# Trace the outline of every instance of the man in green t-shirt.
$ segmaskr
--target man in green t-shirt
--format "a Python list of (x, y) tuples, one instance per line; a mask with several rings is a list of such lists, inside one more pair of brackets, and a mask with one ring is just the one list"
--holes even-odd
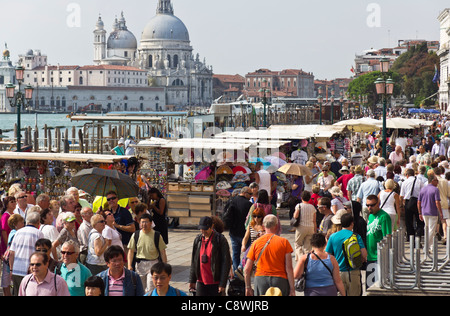
[(378, 197), (375, 195), (369, 195), (366, 200), (366, 206), (369, 210), (369, 214), (367, 230), (367, 237), (366, 241), (367, 245), (367, 257), (368, 263), (366, 275), (366, 286), (367, 288), (374, 284), (375, 282), (377, 259), (377, 244), (386, 236), (392, 233), (391, 218), (387, 213), (380, 208), (380, 203)]
[[(151, 277), (151, 267), (160, 260), (167, 263), (167, 257), (165, 249), (168, 248), (160, 235), (159, 238), (155, 238), (155, 232), (152, 228), (153, 221), (152, 216), (148, 214), (144, 214), (140, 219), (140, 224), (141, 230), (134, 233), (128, 244), (128, 266), (129, 270), (135, 270), (139, 275), (143, 284), (145, 292), (149, 292), (153, 291), (154, 287)], [(136, 265), (134, 268), (132, 263), (135, 251), (136, 253)], [(154, 243), (157, 242), (158, 246)]]

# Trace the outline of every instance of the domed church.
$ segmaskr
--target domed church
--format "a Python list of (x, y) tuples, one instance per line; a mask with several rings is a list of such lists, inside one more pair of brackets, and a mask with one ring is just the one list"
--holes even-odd
[(148, 71), (149, 86), (166, 87), (166, 100), (168, 106), (173, 106), (179, 109), (188, 109), (194, 106), (210, 106), (213, 98), (213, 73), (212, 66), (207, 66), (205, 60), (201, 61), (199, 54), (193, 55), (193, 49), (190, 43), (189, 33), (187, 27), (179, 18), (175, 16), (173, 6), (170, 0), (158, 0), (156, 14), (144, 28), (139, 45), (134, 35), (127, 27), (123, 11), (119, 20), (115, 19), (112, 31), (108, 37), (101, 16), (97, 21), (94, 33), (94, 62), (98, 64), (132, 66)]

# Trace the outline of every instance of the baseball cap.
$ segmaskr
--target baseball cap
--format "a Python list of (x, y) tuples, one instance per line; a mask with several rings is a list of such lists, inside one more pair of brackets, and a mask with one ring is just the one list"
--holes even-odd
[(66, 218), (65, 221), (67, 222), (71, 222), (76, 220), (75, 216), (70, 216)]
[(200, 220), (198, 228), (202, 230), (207, 230), (212, 227), (212, 218), (210, 217), (204, 216), (206, 217), (202, 217)]

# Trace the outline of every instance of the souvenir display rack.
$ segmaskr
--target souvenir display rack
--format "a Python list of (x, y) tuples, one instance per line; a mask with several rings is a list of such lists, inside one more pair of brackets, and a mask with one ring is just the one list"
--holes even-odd
[(121, 162), (119, 160), (131, 158), (128, 156), (119, 157), (110, 155), (100, 155), (60, 154), (26, 153), (4, 152), (0, 152), (0, 183), (0, 191), (5, 194), (13, 184), (20, 183), (23, 190), (36, 197), (41, 193), (45, 193), (49, 195), (51, 199), (56, 199), (64, 195), (67, 189), (72, 186), (71, 180), (74, 175), (81, 170), (95, 167), (106, 168), (112, 164)]

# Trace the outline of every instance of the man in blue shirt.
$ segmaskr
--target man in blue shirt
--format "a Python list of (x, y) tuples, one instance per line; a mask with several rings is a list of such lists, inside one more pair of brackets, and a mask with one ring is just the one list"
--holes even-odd
[(151, 271), (152, 278), (155, 288), (151, 293), (148, 293), (144, 296), (187, 296), (187, 294), (169, 285), (171, 279), (172, 269), (171, 265), (160, 261), (152, 266)]
[(376, 175), (375, 170), (371, 169), (367, 171), (367, 177), (368, 177), (367, 181), (363, 182), (360, 187), (358, 191), (357, 198), (357, 202), (361, 203), (363, 206), (362, 214), (361, 214), (366, 222), (368, 221), (369, 212), (368, 208), (364, 206), (366, 200), (368, 196), (373, 195), (377, 195), (380, 191), (380, 183), (375, 179)]
[(109, 208), (112, 212), (114, 216), (115, 220), (114, 226), (121, 235), (122, 239), (123, 248), (125, 249), (125, 254), (126, 256), (128, 251), (127, 246), (132, 235), (136, 230), (132, 216), (130, 212), (125, 208), (121, 207), (118, 203), (119, 200), (116, 192), (110, 190), (106, 195)]
[[(354, 222), (352, 214), (348, 213), (343, 215), (339, 219), (338, 215), (335, 215), (332, 220), (334, 224), (342, 224), (342, 230), (331, 235), (327, 243), (326, 252), (335, 257), (339, 264), (340, 275), (345, 287), (346, 296), (361, 296), (362, 292), (361, 277), (360, 269), (352, 269), (347, 262), (346, 256), (343, 250), (343, 243), (354, 234), (353, 231)], [(362, 239), (359, 235), (355, 234), (357, 237), (358, 243), (361, 249), (361, 253), (364, 263), (367, 259), (367, 251)]]

